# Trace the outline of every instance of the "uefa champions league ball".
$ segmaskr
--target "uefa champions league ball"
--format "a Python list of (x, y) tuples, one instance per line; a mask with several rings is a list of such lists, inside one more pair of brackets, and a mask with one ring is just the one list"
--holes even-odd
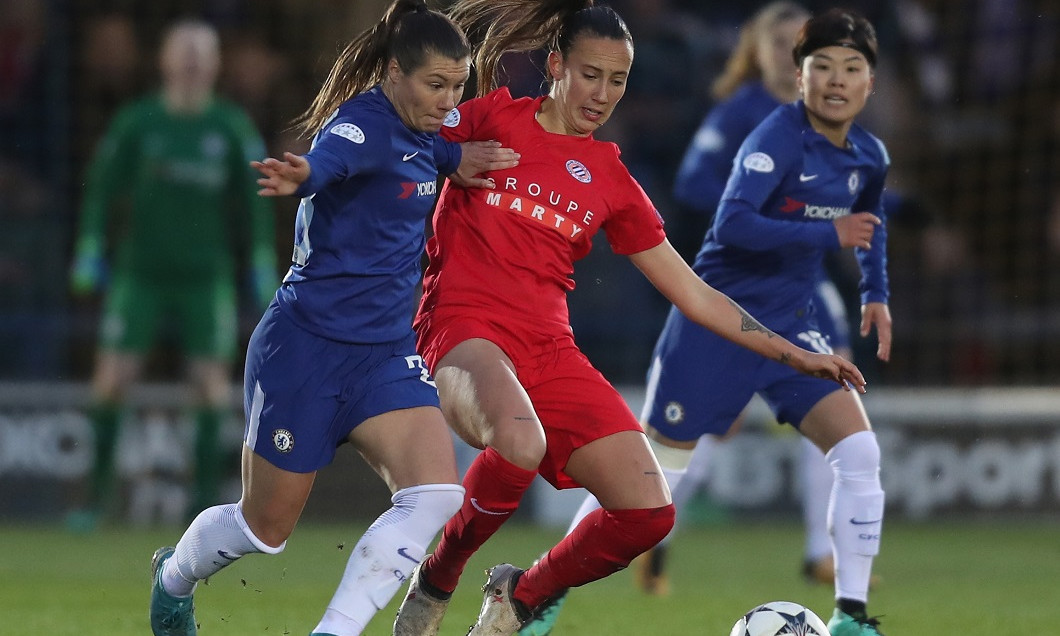
[(797, 603), (785, 601), (773, 601), (755, 607), (738, 620), (730, 632), (730, 636), (829, 636), (829, 632), (824, 622), (808, 608)]

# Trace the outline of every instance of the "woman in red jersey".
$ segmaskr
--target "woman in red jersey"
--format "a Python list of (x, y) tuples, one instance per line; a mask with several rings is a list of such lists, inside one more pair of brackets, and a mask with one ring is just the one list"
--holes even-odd
[[(415, 322), (419, 349), (435, 376), (447, 421), (466, 442), (482, 450), (466, 473), (464, 506), (446, 525), (436, 551), (418, 565), (395, 623), (394, 636), (435, 635), (468, 558), (509, 518), (538, 473), (557, 488), (586, 487), (603, 504), (528, 571), (504, 563), (490, 569), (482, 611), (469, 636), (514, 634), (534, 614), (565, 590), (618, 572), (668, 533), (675, 518), (669, 492), (650, 443), (623, 399), (577, 348), (569, 324), (566, 293), (573, 288), (573, 263), (590, 252), (593, 236), (602, 229), (615, 253), (625, 254), (665, 296), (695, 322), (761, 354), (805, 372), (863, 389), (864, 378), (854, 365), (838, 356), (814, 354), (777, 336), (696, 275), (666, 240), (659, 213), (619, 159), (618, 146), (592, 138), (622, 97), (633, 58), (633, 44), (624, 21), (611, 9), (586, 0), (457, 0), (449, 13), (473, 39), (488, 34), (475, 53), (481, 95), (453, 110), (443, 124), (442, 135), (451, 141), (496, 140), (522, 154), (519, 166), (489, 174), (497, 188), (477, 191), (448, 182), (436, 208), (423, 296)], [(547, 45), (548, 96), (513, 100), (506, 87), (487, 92), (502, 52), (535, 50)]]

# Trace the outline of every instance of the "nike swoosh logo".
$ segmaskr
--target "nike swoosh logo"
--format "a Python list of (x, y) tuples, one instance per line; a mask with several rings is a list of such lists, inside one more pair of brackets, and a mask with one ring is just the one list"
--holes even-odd
[(492, 511), (482, 508), (479, 504), (477, 498), (471, 498), (470, 502), (475, 509), (480, 512), (484, 514), (500, 516), (507, 515), (511, 512), (502, 512)]
[(852, 517), (849, 522), (854, 525), (870, 525), (880, 523), (883, 519), (875, 520), (867, 520), (869, 521), (858, 520)]
[(817, 178), (819, 176), (816, 174), (812, 175), (808, 175), (800, 174), (799, 177), (800, 182), (807, 182)]
[(420, 560), (412, 556), (407, 552), (408, 548), (402, 547), (397, 550), (398, 555), (411, 561), (419, 565)]
[(214, 560), (212, 561), (215, 566), (223, 567), (237, 560), (239, 558), (231, 555), (223, 550), (217, 550), (216, 553), (227, 562), (221, 562)]
[(415, 152), (410, 154), (407, 154), (403, 155), (402, 162), (407, 161), (414, 157), (418, 154), (418, 151)]

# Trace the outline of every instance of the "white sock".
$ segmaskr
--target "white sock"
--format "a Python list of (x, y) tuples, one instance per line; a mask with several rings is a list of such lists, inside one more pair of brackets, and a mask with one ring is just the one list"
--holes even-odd
[(460, 509), (464, 496), (464, 488), (456, 484), (428, 484), (400, 490), (392, 496), (393, 506), (382, 514), (365, 532), (352, 550), (342, 578), (323, 616), (313, 632), (347, 636), (358, 636), (378, 610), (384, 608), (425, 555), (427, 547), (448, 519)]
[(827, 523), (829, 502), (834, 480), (834, 471), (822, 451), (810, 440), (803, 437), (801, 442), (799, 467), (805, 537), (804, 557), (808, 561), (816, 562), (832, 553), (832, 542)]
[(667, 474), (667, 481), (669, 485), (674, 505), (679, 510), (686, 504), (691, 497), (707, 483), (711, 455), (717, 444), (717, 439), (712, 435), (704, 435), (698, 441), (692, 452), (689, 462), (682, 476), (673, 480)]
[(285, 543), (275, 548), (266, 545), (259, 540), (248, 527), (238, 504), (232, 503), (204, 509), (191, 523), (175, 547), (174, 555), (165, 562), (161, 577), (161, 583), (166, 592), (176, 597), (185, 597), (192, 594), (198, 582), (211, 576), (244, 555), (252, 552), (279, 553), (284, 549)]
[(835, 472), (835, 482), (833, 487), (828, 520), (833, 539), (833, 550), (836, 567), (836, 597), (866, 602), (867, 598), (873, 558), (878, 553), (884, 508), (884, 495), (879, 477), (880, 451), (875, 435), (870, 431), (862, 431), (844, 438), (829, 451), (827, 457)]

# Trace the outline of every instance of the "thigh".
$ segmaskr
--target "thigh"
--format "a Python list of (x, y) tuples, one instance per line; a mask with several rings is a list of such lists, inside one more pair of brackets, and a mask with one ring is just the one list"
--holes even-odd
[(365, 421), (351, 431), (349, 438), (370, 466), (382, 477), (392, 492), (418, 485), (444, 483), (454, 484), (460, 482), (450, 433), (439, 407), (417, 407), (392, 411), (375, 416)]
[(670, 493), (664, 477), (643, 433), (631, 431), (625, 431), (595, 440), (573, 451), (564, 472), (591, 492), (605, 509), (636, 509), (661, 507), (671, 503)]
[(339, 400), (343, 404), (337, 416), (336, 429), (344, 440), (351, 432), (368, 420), (387, 413), (421, 407), (439, 408), (439, 401), (436, 383), (429, 373), (423, 360), (415, 351), (414, 338), (410, 331), (406, 338), (386, 343), (341, 345), (342, 359), (332, 375), (339, 386)]
[(242, 454), (242, 472), (243, 490), (240, 504), (244, 518), (256, 537), (268, 545), (276, 547), (286, 540), (293, 530), (303, 510), (315, 479), (316, 472), (297, 473), (285, 470), (274, 465), (245, 445)]
[(478, 448), (491, 446), (508, 460), (526, 469), (535, 469), (544, 453), (545, 443), (544, 433), (533, 403), (520, 381), (513, 362), (500, 346), (484, 338), (471, 338), (455, 345), (437, 363), (435, 373), (442, 405), (447, 421), (464, 441)]
[(812, 301), (812, 305), (819, 330), (827, 340), (831, 348), (841, 355), (849, 355), (851, 346), (849, 321), (843, 299), (834, 282), (827, 278), (823, 278), (817, 283)]
[(835, 444), (854, 433), (871, 430), (869, 419), (860, 398), (856, 392), (837, 388), (813, 405), (802, 421), (800, 431), (824, 452), (828, 452)]
[(589, 361), (571, 340), (560, 340), (552, 353), (544, 357), (547, 361), (534, 369), (528, 391), (543, 426), (547, 444), (545, 455), (538, 468), (541, 476), (558, 489), (570, 488), (583, 485), (566, 470), (570, 458), (576, 450), (600, 439), (624, 432), (631, 432), (642, 438), (642, 428), (623, 397)]
[(103, 349), (134, 353), (144, 355), (150, 348), (159, 331), (162, 318), (162, 293), (154, 287), (126, 274), (116, 274), (105, 300), (100, 326), (100, 340)]
[[(825, 398), (835, 392), (848, 393), (833, 381), (814, 377), (800, 373), (788, 366), (769, 360), (764, 363), (760, 376), (761, 394), (780, 422), (789, 424), (801, 430), (808, 413)], [(779, 333), (791, 342), (805, 349), (820, 353), (832, 353), (828, 343), (813, 323), (803, 322)]]
[(188, 363), (188, 372), (189, 380), (195, 391), (197, 398), (206, 404), (215, 407), (225, 407), (230, 404), (231, 396), (231, 366), (227, 360), (214, 358), (192, 357)]
[(110, 401), (115, 401), (123, 398), (128, 387), (140, 376), (143, 365), (143, 356), (137, 353), (125, 352), (107, 349), (102, 349), (97, 354), (92, 383), (94, 395), (98, 398)]
[(754, 352), (733, 343), (692, 322), (675, 310), (670, 314), (657, 342), (648, 374), (645, 399), (641, 420), (670, 440), (686, 442), (696, 440), (704, 434), (725, 435), (755, 393), (757, 373), (768, 360)]
[(332, 461), (337, 447), (349, 432), (336, 432), (337, 417), (342, 407), (340, 378), (342, 365), (349, 363), (342, 348), (332, 341), (318, 337), (294, 325), (275, 304), (268, 309), (252, 335), (248, 347), (244, 381), (245, 442), (250, 449), (276, 467), (291, 472), (306, 473), (315, 471)]

